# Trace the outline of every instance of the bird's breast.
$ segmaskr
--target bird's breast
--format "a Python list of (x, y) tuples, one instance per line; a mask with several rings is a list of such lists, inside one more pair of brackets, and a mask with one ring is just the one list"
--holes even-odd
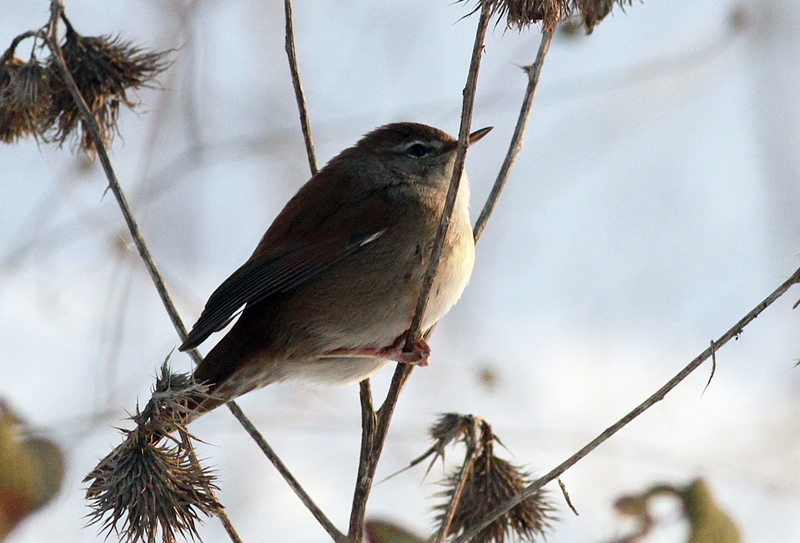
[(473, 268), (475, 256), (475, 247), (469, 215), (469, 187), (465, 174), (462, 179), (446, 241), (432, 287), (423, 322), (423, 329), (427, 329), (441, 319), (460, 298), (469, 281)]

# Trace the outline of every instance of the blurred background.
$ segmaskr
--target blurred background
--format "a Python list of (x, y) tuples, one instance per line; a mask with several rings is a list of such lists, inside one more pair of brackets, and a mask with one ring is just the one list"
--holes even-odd
[[(547, 472), (652, 393), (800, 267), (800, 4), (775, 0), (746, 1), (639, 1), (610, 15), (590, 36), (558, 32), (546, 60), (523, 151), (477, 250), (476, 269), (464, 297), (435, 331), (431, 366), (415, 371), (399, 403), (377, 478), (389, 476), (428, 448), (425, 430), (441, 412), (471, 413), (487, 419), (508, 449), (499, 453), (539, 474)], [(158, 78), (163, 88), (138, 92), (139, 112), (124, 111), (111, 157), (147, 241), (187, 325), (193, 324), (211, 291), (246, 259), (275, 215), (309, 175), (284, 48), (282, 1), (65, 0), (71, 23), (84, 35), (116, 34), (152, 49), (173, 49), (174, 65)], [(127, 414), (146, 401), (158, 367), (179, 342), (129, 237), (100, 167), (64, 149), (28, 141), (0, 149), (0, 395), (37, 430), (58, 442), (67, 456), (67, 475), (59, 497), (13, 532), (12, 543), (103, 541), (95, 527), (86, 528), (83, 476), (118, 442)], [(717, 353), (716, 377), (703, 392), (711, 368), (704, 366), (661, 402), (562, 476), (580, 516), (571, 515), (555, 487), (561, 520), (548, 538), (551, 543), (604, 542), (623, 533), (627, 526), (611, 509), (615, 498), (663, 481), (682, 485), (701, 475), (749, 542), (796, 543), (800, 538), (800, 315), (791, 309), (800, 292), (795, 288)], [(297, 52), (319, 160), (325, 162), (371, 129), (393, 121), (419, 121), (456, 134), (476, 18), (461, 19), (473, 5), (430, 0), (295, 2)], [(358, 459), (360, 432), (358, 389), (279, 385), (246, 395), (239, 402), (328, 516), (340, 527), (346, 526)], [(323, 542), (329, 539), (225, 408), (192, 424), (203, 456), (219, 476), (220, 498), (245, 541)], [(496, 127), (468, 156), (475, 218), (505, 155), (527, 81), (519, 66), (533, 62), (540, 38), (538, 31), (505, 31), (501, 23), (488, 34), (472, 127)], [(439, 465), (426, 478), (421, 465), (374, 487), (367, 518), (388, 518), (422, 534), (431, 530)], [(48, 20), (48, 1), (0, 0), (0, 45)], [(665, 526), (649, 541), (682, 542), (686, 530), (673, 506), (664, 505)], [(219, 522), (212, 518), (201, 531), (205, 541), (227, 541)], [(376, 402), (383, 398), (391, 369), (372, 379)], [(173, 367), (189, 371), (189, 357), (172, 353)]]

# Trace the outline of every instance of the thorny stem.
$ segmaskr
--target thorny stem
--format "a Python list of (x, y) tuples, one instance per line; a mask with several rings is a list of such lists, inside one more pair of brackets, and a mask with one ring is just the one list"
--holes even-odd
[(310, 497), (272, 448), (244, 414), (235, 402), (228, 402), (227, 406), (281, 475), (305, 506), (312, 514), (336, 543), (344, 543), (348, 541), (347, 537), (339, 531)]
[(682, 381), (730, 340), (739, 336), (746, 326), (794, 285), (800, 282), (800, 267), (793, 275), (741, 319), (710, 346), (699, 355), (663, 386), (638, 406), (562, 463), (545, 475), (528, 486), (521, 492), (493, 510), (479, 523), (456, 539), (453, 543), (466, 543), (476, 534), (497, 518), (540, 490), (543, 486), (556, 478), (648, 409), (661, 400)]
[(477, 243), (495, 207), (507, 180), (516, 158), (522, 148), (524, 136), (539, 80), (543, 64), (553, 37), (553, 31), (544, 31), (541, 40), (535, 61), (532, 65), (523, 67), (529, 80), (521, 109), (508, 151), (495, 182), (473, 229), (474, 240)]
[(479, 69), (487, 27), (492, 13), (491, 2), (481, 2), (481, 12), (476, 33), (468, 76), (463, 98), (461, 121), (457, 150), (454, 167), (439, 226), (426, 272), (422, 284), (414, 315), (404, 347), (404, 351), (411, 352), (420, 335), (420, 328), (432, 287), (433, 281), (437, 271), (445, 240), (455, 205), (456, 198), (462, 175), (467, 151)]
[(309, 165), (312, 176), (317, 173), (318, 167), (311, 132), (306, 103), (301, 83), (296, 54), (294, 38), (291, 0), (284, 1), (286, 23), (285, 28), (285, 48), (288, 58), (292, 80), (299, 112), (301, 127), (304, 138)]

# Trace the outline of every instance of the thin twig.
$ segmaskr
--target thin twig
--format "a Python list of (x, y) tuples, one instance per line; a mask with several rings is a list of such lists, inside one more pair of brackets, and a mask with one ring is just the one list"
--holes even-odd
[(569, 494), (567, 490), (566, 486), (560, 478), (557, 479), (558, 484), (562, 492), (562, 494), (568, 506), (575, 515), (575, 516), (579, 516), (579, 514), (572, 502)]
[(160, 296), (170, 318), (181, 339), (186, 338), (186, 330), (165, 286), (164, 282), (155, 265), (154, 261), (142, 236), (114, 171), (101, 137), (99, 128), (95, 118), (89, 109), (65, 63), (57, 35), (57, 22), (63, 10), (62, 0), (51, 0), (51, 17), (46, 35), (46, 42), (63, 77), (65, 84), (78, 108), (92, 140), (109, 183), (109, 188), (117, 201), (135, 245)]
[(40, 38), (44, 37), (44, 32), (40, 29), (38, 30), (30, 30), (23, 33), (15, 37), (11, 42), (9, 46), (0, 59), (4, 61), (10, 59), (19, 43), (25, 39), (32, 37)]
[(362, 438), (357, 478), (354, 492), (349, 525), (348, 537), (351, 542), (358, 539), (357, 533), (363, 531), (366, 504), (372, 484), (372, 479), (370, 475), (373, 462), (374, 443), (377, 420), (377, 416), (374, 410), (370, 381), (367, 377), (359, 383), (362, 420)]
[(420, 335), (420, 328), (439, 263), (454, 207), (464, 167), (467, 150), (479, 70), (486, 32), (491, 15), (491, 2), (481, 2), (481, 12), (475, 38), (467, 81), (463, 95), (461, 122), (454, 168), (437, 233), (426, 272), (423, 280), (414, 315), (404, 347), (404, 351), (411, 352)]
[(539, 80), (542, 67), (554, 33), (545, 31), (542, 36), (536, 58), (533, 64), (522, 68), (527, 74), (529, 80), (516, 126), (505, 158), (495, 182), (473, 229), (473, 234), (476, 244), (479, 239), (496, 205), (500, 195), (509, 176), (516, 158), (522, 148), (524, 136)]
[(710, 385), (713, 378), (715, 374), (716, 368), (716, 347), (715, 343), (712, 339), (710, 343), (712, 366), (709, 378), (701, 394), (701, 396), (703, 395)]
[(241, 410), (235, 402), (227, 402), (227, 407), (239, 421), (259, 447), (282, 476), (293, 491), (336, 543), (344, 543), (348, 541), (347, 537), (337, 529), (310, 497), (267, 442)]
[(746, 326), (794, 285), (800, 282), (800, 268), (791, 277), (714, 342), (714, 348), (709, 347), (699, 355), (657, 391), (634, 409), (569, 458), (545, 475), (532, 483), (513, 498), (495, 508), (479, 523), (456, 539), (453, 543), (466, 543), (476, 534), (498, 517), (537, 492), (546, 484), (556, 478), (648, 409), (661, 400), (675, 387), (730, 340), (738, 337)]
[[(77, 106), (94, 145), (112, 192), (121, 210), (128, 229), (166, 310), (181, 339), (186, 338), (186, 330), (174, 305), (135, 220), (115, 173), (103, 141), (96, 121), (79, 90), (65, 62), (58, 38), (58, 22), (64, 10), (62, 0), (51, 0), (51, 14), (45, 37), (45, 41), (62, 76), (65, 84)], [(217, 515), (234, 543), (241, 541), (224, 509), (220, 509)], [(201, 357), (195, 349), (190, 353), (195, 361), (199, 363)], [(213, 495), (213, 490), (208, 485), (206, 490)]]
[(292, 80), (293, 84), (300, 117), (300, 121), (310, 168), (312, 176), (316, 174), (318, 169), (311, 132), (306, 103), (300, 79), (295, 48), (293, 26), (291, 0), (285, 0), (284, 4), (285, 8), (285, 18), (286, 22), (285, 31), (285, 48), (288, 58)]
[[(295, 46), (291, 0), (285, 0), (285, 50), (287, 54), (294, 91), (311, 175), (316, 175), (318, 171), (317, 163), (306, 102), (300, 78)], [(310, 498), (259, 433), (256, 431), (250, 434), (286, 481), (329, 534), (337, 542), (350, 540), (354, 531), (353, 518), (351, 515), (350, 536), (346, 536), (338, 530)], [(364, 502), (369, 493), (369, 487), (363, 491), (362, 471), (368, 467), (364, 463), (364, 457), (371, 448), (371, 433), (374, 429), (374, 414), (369, 380), (365, 379), (361, 384), (362, 406), (362, 437), (361, 458), (354, 496), (353, 513), (356, 509), (355, 504), (360, 495), (364, 495)], [(229, 409), (240, 412), (238, 406), (229, 402)], [(359, 526), (363, 525), (363, 510)], [(248, 419), (246, 428), (252, 426)], [(370, 411), (372, 420), (368, 421)]]

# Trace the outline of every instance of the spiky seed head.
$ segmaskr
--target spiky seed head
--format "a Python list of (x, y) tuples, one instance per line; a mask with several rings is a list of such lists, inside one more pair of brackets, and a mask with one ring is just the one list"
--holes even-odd
[[(118, 130), (117, 123), (121, 104), (131, 108), (137, 104), (129, 98), (127, 91), (146, 86), (170, 65), (165, 58), (169, 52), (149, 52), (113, 36), (81, 37), (67, 21), (67, 30), (61, 47), (65, 63), (99, 128), (103, 142), (107, 145)], [(53, 101), (49, 121), (52, 140), (62, 144), (80, 127), (81, 134), (77, 146), (86, 151), (91, 151), (94, 147), (86, 127), (81, 119), (80, 114), (63, 78), (54, 65), (55, 61), (51, 58), (50, 65), (56, 75), (52, 84)]]
[(523, 30), (535, 23), (541, 22), (544, 31), (553, 31), (558, 24), (567, 22), (572, 18), (579, 15), (583, 21), (587, 33), (591, 33), (593, 29), (605, 16), (609, 14), (615, 3), (621, 5), (630, 4), (632, 0), (479, 0), (478, 5), (472, 13), (479, 11), (482, 6), (487, 4), (493, 16), (506, 20), (506, 26), (510, 29)]

